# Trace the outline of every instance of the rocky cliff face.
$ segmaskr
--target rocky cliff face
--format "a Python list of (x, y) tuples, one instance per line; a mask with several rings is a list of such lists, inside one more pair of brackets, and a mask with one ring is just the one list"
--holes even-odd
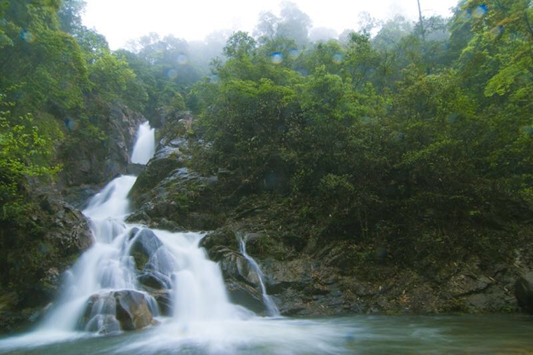
[(82, 206), (84, 202), (98, 190), (99, 185), (108, 181), (120, 174), (131, 173), (132, 166), (130, 160), (130, 156), (135, 140), (137, 130), (140, 124), (146, 120), (142, 114), (131, 110), (123, 105), (116, 104), (110, 107), (105, 129), (106, 139), (98, 144), (80, 142), (78, 146), (69, 148), (63, 155), (63, 168), (58, 177), (57, 188), (62, 192), (65, 199), (70, 203), (78, 207)]
[(236, 243), (236, 234), (255, 236), (249, 244), (248, 253), (258, 261), (266, 277), (267, 292), (275, 299), (282, 314), (303, 316), (334, 315), (349, 313), (422, 313), (463, 312), (471, 313), (519, 311), (514, 292), (514, 283), (529, 266), (525, 264), (509, 265), (481, 265), (473, 258), (465, 262), (448, 265), (437, 274), (429, 274), (396, 266), (390, 261), (380, 260), (379, 254), (362, 261), (349, 242), (338, 241), (298, 251), (284, 243), (283, 239), (296, 231), (278, 230), (272, 229), (270, 223), (263, 221), (257, 214), (253, 220), (230, 221), (226, 226), (211, 233), (202, 241), (211, 258), (220, 262), (229, 289), (247, 293), (249, 298), (257, 298), (259, 285), (242, 266), (243, 260)]
[(16, 330), (20, 327), (36, 321), (39, 317), (44, 307), (51, 302), (56, 295), (61, 282), (61, 274), (74, 263), (81, 253), (93, 243), (92, 235), (85, 217), (74, 207), (55, 197), (48, 195), (35, 196), (36, 207), (31, 211), (32, 225), (18, 226), (3, 226), (0, 230), (0, 240), (2, 244), (0, 248), (0, 332)]
[(258, 280), (239, 250), (236, 235), (246, 235), (249, 240), (248, 253), (257, 260), (265, 275), (267, 289), (284, 315), (327, 315), (351, 313), (376, 313), (507, 312), (520, 310), (514, 293), (515, 282), (533, 266), (531, 255), (512, 263), (493, 265), (482, 264), (474, 257), (429, 270), (417, 270), (397, 266), (393, 256), (386, 250), (376, 247), (374, 253), (362, 252), (352, 241), (332, 236), (324, 237), (313, 225), (305, 224), (298, 211), (298, 207), (280, 195), (272, 193), (245, 194), (226, 189), (223, 182), (224, 176), (203, 176), (187, 167), (189, 157), (185, 138), (163, 140), (155, 157), (141, 174), (131, 196), (138, 209), (129, 219), (155, 227), (176, 230), (212, 230), (202, 242), (211, 258), (220, 263), (232, 300), (258, 312), (264, 312)]

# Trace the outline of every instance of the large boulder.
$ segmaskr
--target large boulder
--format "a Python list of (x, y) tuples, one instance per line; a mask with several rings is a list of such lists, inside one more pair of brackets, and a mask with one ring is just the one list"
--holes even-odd
[(529, 313), (533, 313), (533, 271), (527, 273), (523, 275), (516, 281), (515, 286), (515, 295), (519, 305), (522, 309)]
[(151, 308), (151, 298), (144, 293), (132, 290), (123, 290), (119, 291), (114, 291), (92, 295), (87, 302), (86, 308), (83, 316), (80, 322), (80, 329), (101, 333), (108, 333), (121, 330), (129, 331), (141, 329), (151, 324), (153, 319), (153, 314)]
[(130, 253), (134, 258), (137, 269), (143, 269), (150, 260), (151, 256), (162, 246), (162, 244), (158, 237), (149, 229), (141, 229), (135, 228), (130, 231), (128, 238), (133, 241), (131, 248)]
[(141, 229), (137, 228), (133, 228), (130, 232), (128, 237), (132, 242), (130, 252), (135, 262), (136, 267), (139, 271), (137, 279), (147, 290), (155, 290), (172, 289), (172, 284), (171, 276), (176, 267), (174, 257), (168, 251), (152, 230), (145, 228)]
[(161, 315), (166, 316), (172, 316), (173, 294), (172, 290), (155, 290), (151, 291), (151, 294), (154, 298), (157, 303)]

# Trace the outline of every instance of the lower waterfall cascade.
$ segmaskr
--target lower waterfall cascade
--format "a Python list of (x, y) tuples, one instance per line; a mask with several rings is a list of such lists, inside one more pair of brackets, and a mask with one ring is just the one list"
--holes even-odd
[[(241, 240), (241, 252), (259, 277), (264, 301), (269, 314), (278, 318), (260, 317), (248, 309), (230, 302), (225, 287), (221, 270), (218, 264), (208, 259), (207, 254), (198, 244), (205, 235), (197, 232), (177, 233), (147, 228), (141, 225), (125, 223), (125, 219), (130, 214), (128, 195), (136, 180), (135, 176), (124, 175), (116, 178), (90, 199), (83, 213), (89, 220), (94, 243), (65, 274), (60, 296), (32, 333), (0, 341), (0, 352), (5, 348), (25, 346), (35, 346), (90, 336), (119, 332), (125, 326), (118, 319), (117, 305), (121, 306), (124, 298), (136, 298), (153, 315), (145, 332), (155, 335), (142, 342), (125, 345), (119, 352), (128, 351), (146, 353), (145, 345), (150, 344), (151, 352), (165, 351), (167, 346), (181, 346), (191, 342), (201, 344), (205, 351), (226, 352), (232, 343), (240, 344), (248, 337), (243, 335), (249, 333), (260, 342), (268, 341), (268, 337), (280, 331), (289, 339), (309, 336), (313, 326), (309, 321), (303, 332), (280, 329), (280, 322), (302, 322), (280, 318), (276, 305), (266, 293), (263, 275), (258, 265), (246, 252), (245, 243)], [(138, 281), (145, 276), (165, 287), (171, 299), (172, 309), (168, 317), (162, 316), (156, 300)], [(146, 135), (153, 135), (154, 131), (145, 123), (140, 128), (133, 156), (145, 156), (144, 152), (138, 153), (137, 149), (147, 149), (145, 142), (154, 140)], [(140, 272), (131, 251), (140, 245), (148, 258)], [(319, 337), (325, 336), (324, 330), (319, 327), (314, 330)], [(161, 324), (152, 328), (149, 324)], [(277, 324), (268, 319), (278, 320)], [(144, 157), (143, 164), (149, 160)]]

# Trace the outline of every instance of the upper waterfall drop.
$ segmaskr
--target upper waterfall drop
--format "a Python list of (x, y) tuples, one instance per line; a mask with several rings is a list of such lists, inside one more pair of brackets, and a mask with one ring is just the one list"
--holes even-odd
[(150, 159), (154, 156), (155, 150), (155, 129), (151, 127), (148, 121), (140, 125), (137, 135), (136, 141), (134, 145), (131, 157), (131, 163), (146, 165)]

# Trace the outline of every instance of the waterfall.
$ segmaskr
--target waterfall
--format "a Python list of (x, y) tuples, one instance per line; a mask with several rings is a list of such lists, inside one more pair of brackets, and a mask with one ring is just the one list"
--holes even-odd
[(149, 122), (144, 122), (139, 128), (136, 142), (133, 149), (131, 157), (131, 162), (133, 163), (145, 165), (153, 156), (155, 152), (155, 129), (150, 127)]
[[(47, 348), (46, 354), (56, 354), (66, 347), (73, 353), (112, 353), (151, 354), (184, 352), (222, 354), (251, 353), (255, 350), (265, 353), (340, 353), (345, 334), (342, 328), (308, 321), (294, 320), (278, 317), (258, 317), (252, 312), (229, 301), (219, 265), (208, 259), (207, 254), (199, 245), (204, 233), (173, 233), (162, 230), (152, 230), (140, 225), (129, 224), (125, 222), (130, 211), (127, 197), (136, 180), (135, 176), (120, 176), (108, 184), (88, 202), (88, 206), (83, 212), (89, 220), (95, 242), (66, 273), (59, 298), (35, 331), (19, 336), (0, 340), (0, 353), (29, 349), (33, 354), (32, 348)], [(117, 309), (124, 299), (116, 297), (128, 295), (142, 302), (161, 325), (143, 332), (131, 332), (110, 341), (95, 337), (100, 333), (112, 333), (124, 328)], [(246, 252), (245, 242), (241, 240), (241, 252), (258, 275), (265, 303), (271, 316), (280, 314), (266, 291), (263, 275), (258, 265)], [(147, 147), (139, 143), (154, 132), (148, 126), (140, 129), (134, 153)], [(172, 311), (169, 318), (158, 317), (163, 308), (159, 298), (164, 293)], [(145, 254), (141, 267), (135, 256), (141, 246)], [(144, 278), (160, 285), (159, 289), (148, 287)], [(100, 341), (105, 342), (105, 350), (91, 346)], [(90, 346), (82, 338), (92, 337)]]
[[(61, 296), (38, 328), (43, 331), (53, 330), (66, 332), (80, 330), (107, 332), (117, 330), (121, 327), (115, 315), (115, 294), (123, 292), (139, 295), (141, 301), (147, 303), (153, 316), (160, 315), (156, 301), (139, 280), (144, 277), (159, 284), (172, 300), (173, 322), (183, 325), (205, 321), (249, 318), (253, 313), (230, 302), (227, 295), (220, 267), (208, 259), (204, 250), (198, 244), (205, 234), (195, 233), (172, 233), (161, 230), (151, 230), (142, 226), (124, 223), (129, 211), (128, 195), (136, 180), (136, 176), (120, 176), (109, 183), (89, 201), (88, 206), (83, 212), (88, 219), (96, 243), (85, 252), (66, 274)], [(147, 162), (153, 154), (153, 147), (147, 147), (147, 141), (153, 143), (153, 129), (146, 123), (140, 126), (132, 160)], [(139, 268), (132, 251), (136, 248), (141, 248), (147, 258)]]
[(247, 254), (246, 249), (246, 243), (243, 238), (239, 238), (239, 242), (241, 254), (244, 256), (251, 266), (256, 273), (258, 277), (262, 293), (263, 302), (267, 308), (268, 314), (271, 316), (279, 316), (280, 314), (279, 310), (274, 302), (271, 298), (267, 293), (264, 281), (264, 275), (261, 270), (259, 266), (254, 259)]
[[(95, 302), (105, 303), (105, 295), (109, 295), (114, 291), (130, 290), (138, 292), (143, 295), (153, 314), (158, 315), (157, 305), (153, 297), (141, 289), (138, 284), (137, 275), (133, 259), (129, 254), (128, 245), (132, 244), (131, 237), (131, 232), (134, 226), (125, 224), (124, 220), (130, 211), (127, 197), (136, 180), (136, 176), (120, 176), (109, 183), (89, 201), (88, 206), (82, 213), (89, 219), (91, 231), (95, 241), (93, 246), (82, 255), (71, 269), (67, 271), (63, 282), (61, 295), (38, 328), (42, 331), (74, 331), (80, 329), (80, 320), (86, 311), (88, 300), (92, 297), (103, 297)], [(132, 155), (137, 163), (146, 162), (153, 156), (154, 147), (154, 131), (147, 122), (140, 126)], [(101, 309), (91, 313), (88, 324), (92, 330), (101, 328), (105, 325), (117, 329), (118, 321), (108, 316), (105, 312), (111, 312), (102, 305)], [(93, 322), (100, 322), (98, 327)]]

